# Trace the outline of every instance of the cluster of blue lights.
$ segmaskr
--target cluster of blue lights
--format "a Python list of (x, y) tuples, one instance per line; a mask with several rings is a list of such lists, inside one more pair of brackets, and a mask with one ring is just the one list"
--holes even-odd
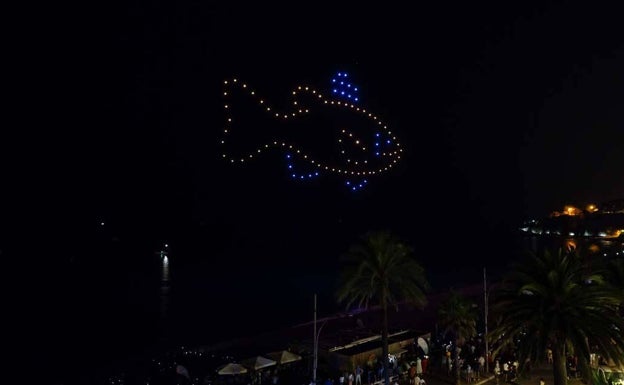
[(319, 172), (316, 171), (305, 174), (306, 173), (297, 174), (295, 171), (294, 173), (295, 169), (293, 162), (292, 164), (292, 155), (289, 153), (286, 154), (287, 163), (287, 167), (293, 179), (305, 180), (306, 179), (311, 179), (319, 176)]
[(368, 182), (365, 178), (363, 181), (359, 183), (355, 182), (352, 183), (351, 181), (347, 180), (346, 182), (346, 186), (348, 186), (351, 190), (352, 191), (356, 191), (363, 188)]
[(357, 95), (359, 89), (347, 81), (348, 74), (343, 72), (338, 72), (335, 78), (331, 78), (332, 91), (333, 95), (357, 102), (359, 99)]
[(375, 156), (379, 157), (383, 151), (383, 148), (388, 147), (392, 144), (392, 140), (390, 139), (383, 140), (380, 133), (378, 132), (376, 133), (375, 134), (375, 140), (374, 144), (375, 148)]

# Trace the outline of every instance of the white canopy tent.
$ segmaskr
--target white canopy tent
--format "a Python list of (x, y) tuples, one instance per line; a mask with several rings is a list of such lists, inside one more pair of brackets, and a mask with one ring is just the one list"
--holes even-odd
[(245, 359), (240, 362), (246, 367), (253, 370), (257, 370), (276, 365), (277, 363), (276, 361), (262, 356), (256, 356), (256, 357)]
[(249, 371), (243, 365), (236, 363), (229, 363), (224, 366), (218, 370), (218, 374), (223, 375), (234, 375), (247, 373)]
[(274, 360), (279, 364), (284, 364), (301, 360), (303, 358), (299, 355), (291, 352), (287, 350), (281, 350), (283, 351), (279, 351), (268, 353), (267, 356)]

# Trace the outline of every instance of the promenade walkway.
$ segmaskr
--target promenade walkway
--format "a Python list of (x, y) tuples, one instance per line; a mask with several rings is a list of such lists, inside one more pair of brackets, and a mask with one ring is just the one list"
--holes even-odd
[[(551, 365), (545, 364), (541, 364), (532, 369), (530, 376), (520, 376), (512, 382), (505, 383), (501, 377), (499, 380), (498, 385), (540, 385), (540, 378), (544, 379), (546, 385), (554, 385), (553, 371)], [(453, 377), (440, 374), (430, 374), (425, 376), (426, 385), (454, 385), (455, 381)], [(462, 378), (460, 385), (497, 385), (495, 377), (492, 375), (485, 378), (475, 381), (469, 383)], [(579, 378), (572, 378), (568, 380), (568, 385), (583, 385), (583, 381)]]

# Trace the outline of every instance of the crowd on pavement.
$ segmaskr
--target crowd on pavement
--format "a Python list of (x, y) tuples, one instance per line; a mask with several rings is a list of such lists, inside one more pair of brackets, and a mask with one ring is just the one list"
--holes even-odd
[[(209, 353), (198, 349), (182, 349), (157, 358), (153, 358), (142, 376), (143, 380), (133, 379), (127, 374), (108, 378), (107, 385), (118, 385), (134, 383), (156, 385), (313, 385), (383, 385), (385, 380), (384, 368), (380, 356), (347, 370), (341, 371), (326, 363), (321, 363), (315, 383), (312, 379), (311, 355), (300, 352), (304, 359), (287, 365), (281, 365), (255, 370), (250, 370), (240, 374), (223, 376), (218, 374), (216, 369), (228, 362), (236, 361), (235, 357), (224, 354)], [(485, 342), (482, 337), (478, 336), (464, 343), (460, 349), (449, 341), (444, 341), (439, 337), (429, 343), (429, 348), (426, 353), (416, 342), (402, 354), (389, 356), (388, 376), (392, 385), (447, 385), (456, 383), (456, 370), (455, 365), (459, 365), (460, 385), (554, 385), (552, 363), (550, 359), (535, 365), (525, 361), (522, 372), (513, 351), (504, 352), (496, 357), (486, 353)], [(574, 374), (568, 381), (570, 385), (581, 380)], [(459, 360), (456, 358), (458, 350), (461, 354)]]

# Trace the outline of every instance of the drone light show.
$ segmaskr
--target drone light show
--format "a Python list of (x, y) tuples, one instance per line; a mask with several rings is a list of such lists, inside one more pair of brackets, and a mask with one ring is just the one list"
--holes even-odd
[(225, 80), (223, 90), (225, 121), (221, 141), (223, 151), (222, 158), (232, 164), (244, 164), (255, 161), (269, 152), (277, 152), (284, 162), (285, 175), (295, 181), (306, 181), (322, 177), (330, 177), (338, 181), (351, 191), (357, 191), (363, 188), (374, 178), (393, 169), (401, 158), (402, 149), (398, 140), (381, 117), (360, 104), (359, 87), (351, 82), (349, 75), (344, 72), (338, 72), (331, 79), (326, 93), (307, 85), (296, 86), (290, 97), (290, 105), (277, 106), (261, 96), (253, 87), (237, 78)]

